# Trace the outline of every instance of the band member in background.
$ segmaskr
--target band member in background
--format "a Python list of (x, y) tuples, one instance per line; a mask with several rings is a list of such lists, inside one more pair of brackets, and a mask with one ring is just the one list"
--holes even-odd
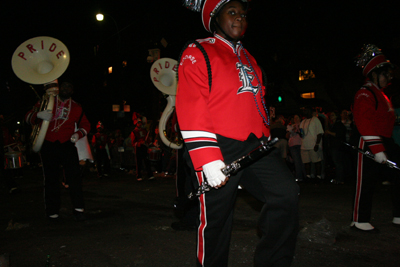
[(112, 168), (123, 170), (125, 166), (124, 165), (123, 161), (124, 145), (124, 139), (123, 137), (120, 129), (116, 129), (112, 135), (110, 140), (111, 146), (110, 144), (111, 148), (110, 150), (111, 156)]
[[(197, 186), (205, 180), (214, 188), (198, 197), (200, 203), (197, 239), (197, 266), (228, 266), (228, 258), (234, 206), (239, 184), (256, 198), (265, 203), (260, 215), (259, 229), (262, 236), (255, 251), (254, 266), (289, 266), (293, 259), (298, 229), (298, 198), (299, 188), (292, 174), (276, 149), (228, 178), (221, 172), (221, 168), (248, 153), (260, 145), (261, 140), (267, 141), (270, 136), (268, 112), (264, 99), (265, 93), (261, 70), (256, 61), (244, 47), (241, 41), (247, 27), (247, 1), (233, 0), (206, 0), (202, 7), (202, 18), (205, 29), (215, 35), (210, 38), (197, 40), (206, 52), (208, 61), (197, 45), (192, 43), (183, 52), (180, 58), (176, 107), (178, 120), (182, 136), (188, 149), (198, 179)], [(208, 62), (211, 66), (211, 72), (207, 67)], [(193, 1), (187, 1), (190, 7)], [(212, 77), (211, 89), (209, 82)]]
[(4, 166), (6, 165), (4, 161), (6, 160), (5, 153), (12, 149), (12, 148), (13, 143), (15, 147), (15, 142), (10, 133), (9, 132), (8, 127), (5, 125), (4, 120), (4, 116), (0, 114), (0, 133), (1, 131), (0, 146), (1, 150), (0, 151), (0, 158), (2, 159), (3, 165), (0, 169), (0, 180), (3, 180), (10, 194), (13, 194), (19, 192), (20, 190), (15, 179), (16, 177), (16, 171), (18, 170), (6, 168)]
[(47, 218), (53, 221), (60, 219), (60, 208), (61, 204), (60, 193), (60, 184), (61, 178), (64, 174), (69, 187), (70, 196), (72, 201), (73, 213), (77, 221), (85, 220), (84, 207), (84, 199), (82, 187), (82, 177), (80, 173), (79, 159), (75, 142), (86, 135), (90, 130), (90, 124), (82, 109), (81, 105), (74, 101), (71, 97), (74, 91), (74, 85), (69, 81), (63, 81), (59, 89), (59, 93), (55, 98), (54, 104), (52, 113), (46, 110), (37, 112), (40, 102), (38, 102), (34, 108), (26, 114), (26, 123), (33, 125), (39, 123), (45, 120), (50, 122), (43, 144), (40, 151), (40, 156), (42, 161), (44, 176), (44, 186), (45, 208)]
[(159, 133), (159, 129), (158, 122), (155, 123), (154, 123), (150, 126), (149, 135), (149, 146), (148, 150), (149, 158), (152, 170), (154, 169), (156, 174), (157, 173), (161, 173), (162, 172), (163, 160), (163, 153), (165, 149), (165, 145), (161, 140)]
[(104, 125), (99, 121), (96, 127), (97, 128), (97, 132), (93, 135), (92, 142), (92, 146), (94, 147), (95, 151), (95, 157), (97, 169), (98, 177), (100, 178), (104, 176), (108, 176), (110, 172), (110, 162), (109, 139), (108, 135), (104, 132)]
[(145, 166), (149, 180), (155, 179), (154, 178), (149, 161), (147, 157), (147, 152), (148, 146), (147, 142), (148, 136), (148, 132), (142, 125), (142, 119), (138, 118), (134, 120), (135, 126), (134, 130), (130, 134), (132, 144), (135, 149), (136, 161), (136, 177), (137, 181), (143, 181), (143, 175), (142, 173), (143, 169), (143, 165)]
[(377, 232), (378, 230), (370, 223), (371, 217), (372, 199), (375, 188), (378, 184), (378, 179), (383, 177), (384, 181), (390, 179), (393, 181), (391, 190), (393, 206), (393, 225), (400, 227), (400, 171), (388, 168), (385, 164), (387, 159), (400, 164), (400, 147), (393, 140), (392, 135), (396, 117), (392, 104), (383, 91), (389, 84), (392, 78), (392, 65), (386, 58), (379, 48), (374, 45), (369, 44), (364, 46), (363, 50), (357, 60), (356, 65), (363, 68), (362, 74), (367, 78), (364, 84), (358, 91), (355, 96), (353, 110), (355, 124), (360, 135), (358, 142), (358, 148), (364, 150), (368, 150), (373, 153), (375, 162), (369, 159), (359, 152), (357, 158), (357, 167), (356, 188), (353, 213), (353, 221), (351, 224), (352, 229), (359, 230), (365, 232)]

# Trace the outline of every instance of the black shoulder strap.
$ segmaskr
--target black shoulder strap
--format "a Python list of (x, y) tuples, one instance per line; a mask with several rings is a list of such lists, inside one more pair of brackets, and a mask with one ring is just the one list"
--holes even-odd
[[(371, 88), (370, 88), (366, 86), (362, 86), (360, 90), (363, 88), (366, 89), (371, 92), (374, 97), (376, 105), (375, 103), (375, 110), (377, 110), (378, 106), (378, 100), (376, 95)], [(353, 105), (352, 103), (350, 108), (353, 113)]]
[(183, 52), (189, 45), (194, 43), (195, 44), (197, 48), (199, 48), (203, 55), (204, 56), (207, 68), (208, 78), (209, 90), (211, 93), (212, 83), (212, 74), (210, 61), (208, 56), (205, 50), (198, 41), (194, 40), (190, 40), (192, 41), (187, 42), (183, 48), (179, 57), (178, 64), (178, 69), (179, 67), (179, 63), (180, 63)]
[(77, 127), (79, 127), (79, 125), (84, 114), (84, 112), (82, 107), (81, 105), (81, 110), (82, 108), (80, 116), (77, 122)]

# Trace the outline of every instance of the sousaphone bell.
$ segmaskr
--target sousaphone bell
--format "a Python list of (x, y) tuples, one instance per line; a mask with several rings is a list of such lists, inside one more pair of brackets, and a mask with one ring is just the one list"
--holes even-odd
[(167, 105), (164, 110), (160, 119), (159, 124), (159, 131), (160, 137), (164, 144), (171, 148), (176, 149), (181, 149), (183, 145), (181, 140), (172, 141), (168, 140), (167, 136), (166, 125), (168, 120), (173, 113), (175, 109), (175, 98), (177, 87), (177, 66), (178, 62), (176, 60), (169, 58), (161, 58), (154, 62), (150, 70), (150, 76), (153, 83), (156, 87), (159, 90), (165, 95), (167, 95)]
[[(51, 37), (43, 36), (31, 38), (20, 45), (15, 51), (12, 57), (12, 69), (18, 78), (27, 83), (36, 85), (41, 84), (45, 85), (46, 93), (43, 95), (39, 111), (45, 110), (52, 111), (55, 99), (58, 93), (58, 84), (57, 80), (66, 70), (70, 61), (70, 55), (66, 46), (59, 40)], [(49, 125), (49, 121), (43, 121), (41, 125), (39, 124), (35, 126), (30, 137), (33, 152), (39, 152), (43, 143)]]

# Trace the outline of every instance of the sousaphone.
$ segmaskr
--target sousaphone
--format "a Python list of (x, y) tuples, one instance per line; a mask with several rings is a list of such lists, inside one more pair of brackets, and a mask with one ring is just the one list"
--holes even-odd
[[(43, 36), (31, 38), (20, 45), (15, 51), (12, 57), (12, 68), (17, 77), (23, 81), (34, 85), (43, 84), (45, 87), (46, 93), (43, 95), (39, 111), (46, 110), (52, 112), (55, 99), (58, 93), (58, 84), (57, 80), (65, 71), (69, 65), (70, 55), (66, 46), (59, 40), (51, 37)], [(50, 121), (43, 121), (41, 125), (39, 124), (35, 126), (30, 137), (33, 152), (39, 152), (43, 143)]]
[(168, 120), (173, 113), (175, 109), (175, 98), (177, 87), (177, 66), (178, 62), (176, 60), (169, 58), (161, 58), (154, 62), (151, 68), (150, 73), (151, 79), (156, 88), (161, 91), (164, 95), (168, 95), (167, 98), (167, 105), (164, 110), (160, 119), (159, 124), (159, 131), (160, 137), (164, 144), (174, 149), (181, 149), (183, 145), (181, 140), (170, 141), (167, 137), (166, 125)]

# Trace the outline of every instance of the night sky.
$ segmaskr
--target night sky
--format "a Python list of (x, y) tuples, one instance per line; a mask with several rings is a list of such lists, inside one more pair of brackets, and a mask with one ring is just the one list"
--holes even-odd
[[(124, 1), (50, 1), (46, 4), (41, 1), (2, 1), (1, 6), (1, 91), (1, 114), (24, 114), (36, 102), (35, 95), (29, 85), (19, 80), (13, 73), (11, 67), (11, 57), (17, 47), (26, 40), (38, 36), (49, 36), (59, 39), (68, 47), (71, 57), (71, 62), (65, 75), (73, 78), (76, 88), (75, 98), (87, 111), (89, 119), (94, 122), (109, 115), (113, 103), (124, 99), (131, 106), (131, 110), (147, 113), (149, 117), (158, 117), (159, 107), (165, 104), (159, 93), (150, 80), (149, 73), (151, 64), (146, 61), (148, 49), (161, 48), (161, 56), (178, 59), (181, 49), (188, 40), (210, 36), (202, 27), (200, 14), (185, 9), (180, 0), (174, 1), (170, 0)], [(400, 20), (393, 1), (270, 1), (252, 0), (249, 18), (250, 25), (243, 42), (245, 46), (272, 78), (296, 72), (300, 69), (311, 69), (326, 81), (343, 79), (360, 75), (353, 62), (364, 43), (373, 43), (379, 46), (393, 63), (398, 64), (400, 57)], [(125, 59), (128, 63), (127, 69), (119, 70), (121, 76), (108, 78), (108, 86), (104, 88), (105, 71), (108, 66)], [(95, 20), (95, 14), (99, 11), (107, 15), (102, 23)], [(163, 37), (168, 43), (167, 47), (163, 47), (160, 42)], [(43, 93), (42, 86), (35, 86), (39, 94)], [(278, 62), (272, 60), (275, 55)], [(114, 20), (110, 20), (107, 16), (111, 16)]]

